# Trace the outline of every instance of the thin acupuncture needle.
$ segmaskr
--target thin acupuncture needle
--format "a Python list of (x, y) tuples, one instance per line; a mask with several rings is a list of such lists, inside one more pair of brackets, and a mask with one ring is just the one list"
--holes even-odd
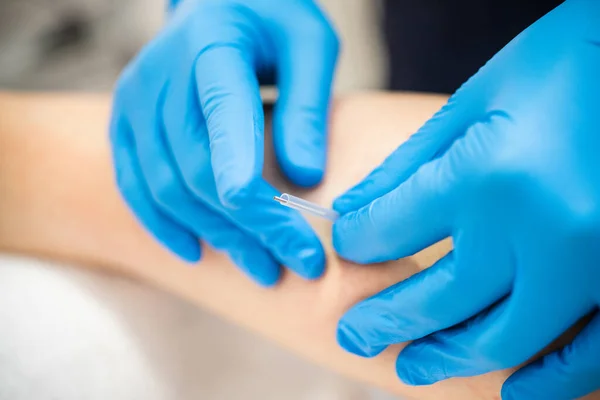
[(284, 193), (280, 196), (275, 196), (274, 200), (278, 202), (282, 205), (291, 208), (316, 216), (327, 219), (331, 221), (335, 221), (339, 216), (339, 214), (333, 210), (323, 207), (298, 197)]

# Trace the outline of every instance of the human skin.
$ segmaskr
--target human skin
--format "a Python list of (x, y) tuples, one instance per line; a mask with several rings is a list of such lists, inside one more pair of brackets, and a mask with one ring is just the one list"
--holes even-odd
[[(312, 361), (350, 377), (382, 388), (392, 393), (420, 399), (498, 399), (501, 385), (511, 371), (501, 371), (473, 378), (455, 379), (424, 387), (407, 387), (395, 375), (395, 358), (404, 345), (394, 345), (376, 358), (364, 359), (346, 353), (337, 345), (335, 337), (337, 321), (351, 305), (427, 267), (450, 249), (450, 242), (442, 242), (410, 258), (378, 265), (358, 266), (339, 259), (332, 253), (330, 245), (330, 223), (322, 220), (310, 220), (328, 250), (327, 273), (318, 281), (307, 281), (285, 270), (280, 284), (270, 289), (258, 287), (237, 269), (226, 256), (204, 246), (203, 259), (196, 265), (185, 264), (155, 242), (133, 217), (119, 196), (114, 181), (106, 129), (110, 100), (107, 95), (1, 94), (0, 99), (0, 250), (69, 261), (114, 273), (126, 274), (171, 292), (232, 322), (247, 328)], [(445, 102), (445, 96), (365, 93), (337, 99), (331, 113), (328, 169), (323, 185), (311, 190), (300, 190), (285, 183), (276, 169), (271, 152), (267, 151), (265, 177), (279, 188), (324, 205), (330, 205), (334, 197), (358, 181), (400, 144)], [(587, 399), (600, 399), (598, 394)]]

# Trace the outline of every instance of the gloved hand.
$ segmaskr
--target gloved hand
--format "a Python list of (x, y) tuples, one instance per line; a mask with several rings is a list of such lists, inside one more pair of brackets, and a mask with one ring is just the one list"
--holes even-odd
[(325, 257), (319, 239), (297, 212), (282, 207), (272, 200), (275, 190), (261, 178), (263, 162), (263, 114), (258, 81), (277, 79), (279, 97), (274, 114), (273, 131), (276, 154), (284, 173), (299, 186), (310, 186), (319, 182), (324, 172), (326, 149), (326, 121), (331, 87), (338, 50), (338, 41), (331, 26), (315, 2), (310, 0), (185, 0), (178, 5), (165, 28), (124, 71), (117, 85), (110, 132), (119, 189), (127, 203), (145, 227), (163, 244), (185, 260), (196, 261), (200, 256), (198, 237), (216, 248), (226, 251), (241, 268), (261, 284), (270, 285), (277, 281), (280, 262), (306, 278), (316, 278), (324, 271)]
[[(342, 257), (362, 264), (407, 257), (449, 236), (453, 239), (454, 250), (428, 269), (354, 306), (343, 316), (338, 327), (338, 342), (350, 352), (370, 358), (392, 343), (412, 341), (397, 358), (397, 373), (404, 382), (415, 385), (430, 384), (446, 378), (471, 376), (519, 365), (539, 352), (581, 318), (597, 310), (600, 300), (600, 2), (593, 0), (572, 0), (564, 3), (513, 40), (459, 90), (439, 112), (365, 179), (335, 201), (334, 208), (344, 214), (333, 227), (333, 244)], [(569, 345), (518, 371), (507, 380), (502, 391), (503, 399), (571, 399), (600, 388), (600, 317), (599, 313)]]

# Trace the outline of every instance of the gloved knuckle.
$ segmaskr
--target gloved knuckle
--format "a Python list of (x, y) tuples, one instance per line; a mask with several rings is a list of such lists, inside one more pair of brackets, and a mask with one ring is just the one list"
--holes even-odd
[(116, 107), (124, 107), (127, 103), (129, 99), (130, 95), (132, 78), (132, 69), (129, 65), (122, 73), (118, 79), (115, 86), (114, 93), (114, 99)]
[(530, 187), (533, 176), (518, 158), (507, 156), (500, 153), (495, 153), (483, 160), (471, 169), (470, 174), (475, 177), (475, 181), (478, 187), (494, 189), (494, 191), (499, 190), (510, 191), (514, 192), (524, 188)]
[(204, 237), (211, 246), (215, 249), (221, 251), (226, 251), (229, 249), (236, 249), (243, 248), (243, 244), (244, 245), (242, 236), (238, 232), (227, 229), (223, 226), (218, 229), (212, 229), (205, 234)]
[(181, 46), (173, 46), (174, 39), (170, 35), (163, 33), (142, 48), (127, 67), (130, 72), (130, 81), (138, 88), (145, 88), (150, 84), (156, 83), (159, 87), (162, 83), (171, 72), (173, 66), (181, 63), (181, 55), (179, 50)]
[(120, 193), (126, 200), (135, 192), (135, 188), (136, 184), (133, 174), (126, 170), (124, 166), (117, 164), (115, 167), (115, 177), (116, 183)]
[(126, 108), (135, 104), (139, 104), (140, 96), (150, 96), (154, 91), (158, 92), (161, 87), (157, 84), (160, 82), (155, 73), (149, 71), (153, 69), (161, 69), (151, 66), (146, 62), (137, 61), (129, 65), (120, 76), (116, 84), (114, 94), (115, 100), (115, 104), (121, 107)]
[(223, 190), (221, 194), (224, 201), (235, 207), (243, 207), (251, 203), (254, 197), (254, 193), (252, 189), (246, 186), (242, 186), (234, 185), (236, 186), (231, 186)]
[(467, 163), (466, 166), (465, 176), (473, 178), (475, 184), (480, 185), (484, 185), (494, 181), (497, 177), (502, 175), (504, 172), (501, 165), (499, 165), (494, 160), (490, 159), (486, 159), (478, 163)]
[(292, 242), (288, 239), (290, 234), (288, 230), (278, 224), (274, 224), (270, 229), (266, 229), (260, 236), (262, 242), (268, 244), (272, 247), (287, 252), (292, 246)]
[(329, 50), (338, 51), (340, 46), (340, 39), (335, 29), (326, 16), (321, 13), (316, 15), (312, 12), (301, 19), (302, 23), (294, 23), (293, 29), (296, 33), (298, 38), (314, 43), (319, 43)]
[(165, 68), (164, 63), (159, 60), (155, 60), (155, 52), (145, 48), (139, 55), (132, 65), (132, 70), (134, 78), (129, 81), (134, 82), (137, 86), (142, 87), (146, 86), (150, 82), (157, 82), (162, 74), (165, 72)]
[(322, 24), (321, 30), (322, 40), (326, 47), (331, 51), (338, 53), (341, 46), (341, 42), (339, 37), (333, 26), (326, 21)]

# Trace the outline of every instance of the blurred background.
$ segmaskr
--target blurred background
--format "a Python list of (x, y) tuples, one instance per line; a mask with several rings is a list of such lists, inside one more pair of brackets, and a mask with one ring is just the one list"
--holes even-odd
[[(378, 400), (390, 397), (317, 368), (248, 333), (227, 324), (180, 300), (155, 290), (118, 277), (102, 276), (41, 261), (0, 255), (0, 400), (23, 400), (40, 399), (81, 400), (112, 399), (179, 400), (198, 399), (221, 400), (243, 399), (280, 400)], [(26, 90), (77, 90), (108, 91), (126, 62), (162, 27), (166, 0), (0, 0), (0, 88)], [(378, 29), (380, 2), (373, 0), (321, 0), (339, 30), (343, 45), (336, 86), (337, 92), (382, 88), (386, 79), (384, 50)]]
[[(0, 87), (52, 90), (84, 89), (89, 90), (109, 90), (122, 68), (144, 43), (151, 39), (163, 23), (166, 0), (0, 0)], [(380, 33), (380, 14), (381, 2), (376, 0), (320, 0), (322, 4), (333, 20), (343, 41), (343, 51), (340, 61), (337, 78), (337, 91), (380, 88), (384, 85), (386, 60)]]

